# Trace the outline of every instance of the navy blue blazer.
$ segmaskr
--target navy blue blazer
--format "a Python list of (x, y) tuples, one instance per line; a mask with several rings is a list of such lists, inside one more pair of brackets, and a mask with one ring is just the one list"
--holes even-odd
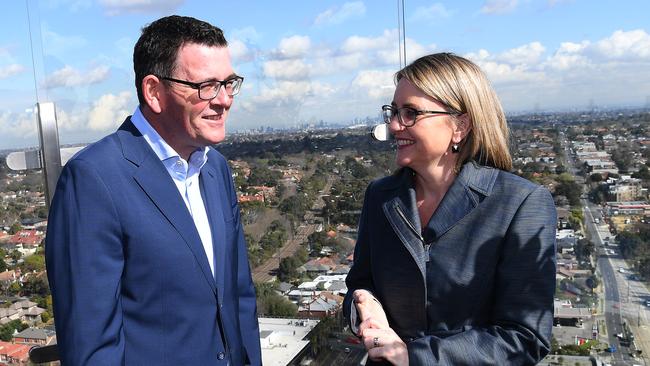
[(67, 163), (60, 177), (50, 211), (46, 243), (46, 260), (48, 277), (52, 292), (58, 343), (62, 363), (67, 365), (226, 365), (261, 364), (261, 358), (254, 286), (251, 278), (237, 200), (230, 171), (223, 156), (211, 148), (200, 174), (200, 183), (212, 230), (215, 258), (215, 276), (211, 271), (198, 232), (182, 198), (164, 166), (128, 118), (118, 131), (87, 147)]
[(359, 234), (354, 254), (354, 263), (347, 277), (348, 294), (344, 304), (344, 311), (349, 318), (354, 289), (368, 289), (381, 302), (391, 326), (407, 345), (411, 365), (532, 365), (542, 359), (550, 350), (555, 282), (555, 245), (556, 211), (548, 190), (508, 172), (466, 163), (425, 228), (421, 228), (416, 202), (412, 170), (406, 168), (396, 175), (373, 182), (367, 189), (359, 225)]

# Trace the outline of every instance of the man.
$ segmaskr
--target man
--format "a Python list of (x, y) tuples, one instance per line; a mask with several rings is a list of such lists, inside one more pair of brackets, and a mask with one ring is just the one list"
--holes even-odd
[(46, 242), (47, 269), (53, 296), (59, 350), (62, 363), (72, 365), (261, 365), (261, 359), (255, 295), (232, 177), (224, 157), (208, 146), (224, 140), (227, 115), (243, 80), (233, 72), (226, 41), (220, 29), (194, 18), (171, 16), (157, 20), (144, 28), (134, 50), (134, 67), (139, 106), (117, 131), (83, 150), (64, 167), (52, 204)]

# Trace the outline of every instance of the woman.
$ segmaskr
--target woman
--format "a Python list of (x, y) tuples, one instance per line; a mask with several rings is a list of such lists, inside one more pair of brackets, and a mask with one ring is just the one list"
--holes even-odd
[(372, 182), (366, 191), (352, 267), (347, 278), (348, 292), (344, 306), (354, 332), (361, 337), (369, 355), (370, 362), (419, 365), (531, 365), (542, 359), (550, 349), (555, 283), (555, 238), (556, 210), (548, 190), (507, 172), (511, 169), (506, 120), (498, 99), (482, 71), (467, 59), (448, 53), (439, 53), (420, 58), (397, 73), (395, 79), (397, 84), (392, 105), (382, 106), (384, 118), (397, 143), (396, 163), (402, 168), (395, 174)]

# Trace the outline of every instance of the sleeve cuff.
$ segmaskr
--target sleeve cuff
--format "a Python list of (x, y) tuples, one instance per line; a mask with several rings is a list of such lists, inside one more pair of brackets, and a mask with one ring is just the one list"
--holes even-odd
[(360, 320), (358, 317), (358, 313), (356, 307), (356, 305), (353, 300), (351, 303), (350, 315), (349, 320), (350, 318), (350, 329), (353, 334), (358, 337), (359, 337), (359, 330)]
[[(361, 322), (361, 320), (359, 317), (355, 301), (353, 300), (350, 304), (350, 314), (349, 318), (350, 322), (350, 329), (353, 334), (358, 337), (360, 336), (359, 333), (359, 326)], [(376, 297), (372, 296), (372, 300), (379, 304), (382, 309), (383, 307), (379, 301)]]

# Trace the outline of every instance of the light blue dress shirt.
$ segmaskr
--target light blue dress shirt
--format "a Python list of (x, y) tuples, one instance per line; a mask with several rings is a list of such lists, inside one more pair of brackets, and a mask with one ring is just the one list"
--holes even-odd
[(162, 162), (177, 188), (186, 205), (189, 212), (193, 219), (203, 245), (213, 275), (214, 277), (214, 259), (212, 239), (212, 235), (204, 203), (201, 194), (199, 180), (200, 170), (207, 161), (208, 147), (196, 150), (189, 156), (189, 161), (185, 161), (173, 148), (166, 143), (145, 118), (138, 106), (130, 119)]

